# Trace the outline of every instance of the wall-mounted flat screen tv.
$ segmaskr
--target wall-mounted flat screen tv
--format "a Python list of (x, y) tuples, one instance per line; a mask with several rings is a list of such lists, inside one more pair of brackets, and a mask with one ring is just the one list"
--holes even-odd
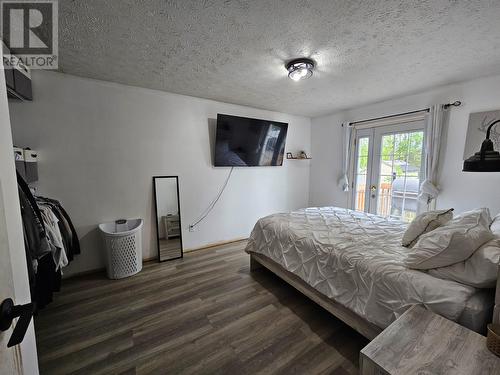
[(218, 114), (217, 119), (214, 166), (218, 167), (237, 166), (282, 166), (284, 153), (288, 124), (280, 122)]

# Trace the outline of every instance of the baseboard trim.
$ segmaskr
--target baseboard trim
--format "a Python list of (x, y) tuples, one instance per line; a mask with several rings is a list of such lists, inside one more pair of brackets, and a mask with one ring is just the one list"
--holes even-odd
[(69, 280), (75, 278), (83, 277), (94, 274), (101, 273), (105, 273), (106, 271), (107, 270), (103, 267), (101, 268), (94, 269), (78, 272), (66, 276), (63, 275), (63, 281), (65, 280)]
[[(211, 243), (198, 247), (188, 249), (184, 249), (184, 254), (204, 250), (208, 250), (216, 247), (230, 244), (247, 240), (249, 239), (245, 237)], [(63, 280), (68, 280), (77, 277), (82, 277), (98, 273), (102, 273), (106, 272), (105, 266), (101, 268), (93, 269), (75, 273), (67, 276), (68, 277), (63, 277)], [(152, 262), (158, 262), (158, 256), (153, 256), (155, 257), (151, 257), (143, 259), (143, 263)]]
[(201, 250), (205, 250), (210, 249), (214, 247), (231, 244), (234, 243), (244, 241), (249, 239), (246, 237), (241, 237), (235, 239), (222, 241), (211, 243), (198, 247), (188, 249), (184, 249), (183, 253), (188, 253)]
[[(100, 267), (102, 268), (98, 268), (79, 272), (69, 275), (65, 278), (63, 274), (63, 280), (68, 280), (77, 277), (82, 277), (98, 273), (103, 273), (107, 272), (105, 267)], [(159, 260), (157, 256), (153, 257), (143, 259), (143, 263), (151, 262)]]

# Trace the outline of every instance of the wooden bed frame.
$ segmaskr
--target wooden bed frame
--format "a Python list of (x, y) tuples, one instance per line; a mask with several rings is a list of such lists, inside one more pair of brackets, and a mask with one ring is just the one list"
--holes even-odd
[[(382, 332), (382, 329), (366, 320), (334, 300), (322, 294), (308, 284), (297, 276), (284, 268), (280, 265), (269, 258), (263, 255), (255, 253), (250, 253), (250, 270), (253, 271), (263, 267), (272, 272), (303, 294), (315, 302), (328, 311), (333, 315), (358, 332), (370, 340), (374, 339), (378, 334)], [(500, 264), (498, 274), (493, 318), (493, 322), (500, 323)]]
[(303, 294), (308, 297), (342, 321), (354, 329), (367, 338), (371, 340), (377, 336), (383, 330), (367, 321), (347, 308), (322, 294), (291, 272), (286, 270), (282, 266), (262, 254), (250, 253), (250, 270), (252, 271), (264, 267), (272, 272)]

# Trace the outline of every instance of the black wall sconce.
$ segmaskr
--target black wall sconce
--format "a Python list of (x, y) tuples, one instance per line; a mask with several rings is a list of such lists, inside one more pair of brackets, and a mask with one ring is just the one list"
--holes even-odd
[(475, 153), (474, 155), (464, 161), (463, 168), (463, 172), (500, 172), (500, 153), (494, 150), (494, 145), (490, 137), (490, 131), (494, 125), (500, 123), (500, 120), (496, 120), (488, 126), (486, 134), (486, 138), (482, 143), (480, 151)]

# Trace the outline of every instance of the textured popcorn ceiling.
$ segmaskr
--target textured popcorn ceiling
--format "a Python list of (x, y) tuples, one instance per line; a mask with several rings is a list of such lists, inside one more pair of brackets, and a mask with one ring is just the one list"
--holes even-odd
[[(435, 86), (500, 73), (500, 1), (465, 1), (315, 0), (247, 0), (206, 0), (202, 1), (138, 0), (59, 0), (59, 25), (60, 70), (70, 74), (290, 113), (315, 116), (426, 89)], [(284, 65), (285, 61), (299, 57), (311, 57), (318, 63), (314, 76), (306, 81), (296, 82), (288, 79)]]

